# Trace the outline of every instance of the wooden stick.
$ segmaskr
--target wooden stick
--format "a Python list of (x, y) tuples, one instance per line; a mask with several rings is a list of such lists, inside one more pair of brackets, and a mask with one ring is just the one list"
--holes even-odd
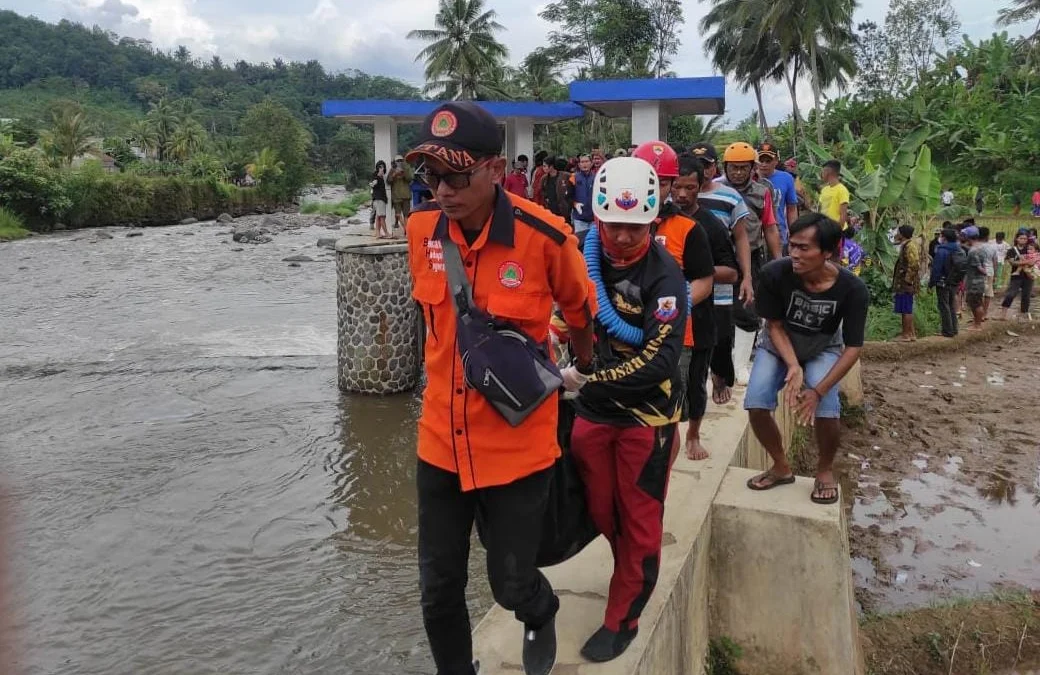
[(950, 666), (948, 671), (948, 675), (952, 675), (953, 671), (955, 657), (961, 634), (964, 624), (963, 620), (960, 625), (956, 639), (952, 649), (951, 656)]
[(1026, 622), (1023, 627), (1022, 635), (1021, 635), (1016, 654), (1012, 667), (1013, 672), (1020, 658), (1021, 651), (1026, 633), (1028, 622)]

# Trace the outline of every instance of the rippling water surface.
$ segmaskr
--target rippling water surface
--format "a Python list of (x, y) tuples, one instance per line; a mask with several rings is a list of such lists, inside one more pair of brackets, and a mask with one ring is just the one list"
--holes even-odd
[[(341, 395), (335, 385), (335, 265), (314, 246), (318, 237), (336, 234), (315, 226), (236, 253), (216, 235), (225, 228), (197, 225), (145, 230), (143, 237), (126, 239), (124, 230), (109, 230), (116, 238), (88, 244), (90, 233), (78, 232), (0, 245), (0, 474), (7, 485), (15, 515), (16, 615), (27, 674), (431, 673), (419, 612), (415, 555), (414, 456), (417, 395), (379, 398)], [(475, 613), (488, 605), (481, 565), (475, 560), (471, 598)], [(299, 251), (322, 261), (291, 269), (280, 259)]]

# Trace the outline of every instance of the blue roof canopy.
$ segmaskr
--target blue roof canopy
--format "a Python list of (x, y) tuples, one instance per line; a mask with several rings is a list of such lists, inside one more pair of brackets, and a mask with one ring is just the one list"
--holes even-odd
[(663, 112), (673, 115), (686, 114), (722, 114), (725, 110), (725, 79), (721, 77), (701, 77), (697, 78), (672, 78), (629, 80), (574, 81), (569, 86), (570, 98), (574, 102), (609, 116), (618, 117), (630, 115), (632, 101), (659, 101)]
[[(354, 121), (370, 121), (378, 117), (395, 117), (399, 122), (421, 121), (443, 102), (438, 101), (390, 100), (330, 100), (323, 103), (322, 112), (325, 117), (342, 117)], [(527, 117), (542, 122), (548, 122), (582, 117), (585, 109), (572, 102), (549, 102), (480, 101), (479, 104), (500, 120), (511, 117)]]

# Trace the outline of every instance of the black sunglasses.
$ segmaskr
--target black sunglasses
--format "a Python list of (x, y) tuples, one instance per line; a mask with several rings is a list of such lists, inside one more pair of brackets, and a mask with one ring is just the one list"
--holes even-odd
[(436, 191), (442, 181), (451, 188), (455, 190), (461, 190), (469, 187), (471, 183), (471, 179), (473, 175), (487, 164), (486, 160), (477, 164), (474, 168), (467, 171), (438, 174), (427, 169), (421, 174), (421, 179), (431, 190)]

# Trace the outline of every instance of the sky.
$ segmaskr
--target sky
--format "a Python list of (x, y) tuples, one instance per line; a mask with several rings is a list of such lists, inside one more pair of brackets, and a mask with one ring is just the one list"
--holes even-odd
[[(405, 37), (410, 29), (432, 27), (438, 0), (298, 0), (289, 3), (282, 0), (0, 0), (0, 7), (53, 22), (64, 18), (103, 27), (122, 35), (149, 39), (157, 48), (170, 50), (183, 43), (197, 56), (207, 59), (216, 53), (225, 61), (319, 60), (328, 71), (355, 70), (398, 78), (421, 86), (423, 67), (413, 59), (422, 45)], [(517, 63), (530, 51), (542, 45), (552, 27), (537, 16), (546, 2), (527, 3), (514, 0), (485, 0), (507, 29), (498, 37), (509, 49), (511, 62)], [(698, 22), (707, 11), (707, 3), (690, 0), (682, 0), (685, 16), (679, 52), (671, 68), (680, 76), (705, 76), (715, 74), (704, 54)], [(996, 12), (1008, 1), (952, 0), (962, 23), (962, 32), (973, 38), (986, 37), (995, 31)], [(764, 93), (767, 117), (772, 125), (791, 112), (790, 98), (784, 85), (769, 85)], [(754, 96), (743, 94), (731, 82), (727, 84), (727, 118), (732, 126), (755, 110)], [(861, 0), (855, 21), (872, 20), (882, 24), (888, 4), (885, 0)], [(811, 88), (804, 81), (798, 94), (801, 107), (811, 106)], [(1009, 32), (1020, 35), (1026, 28), (1020, 25)]]

